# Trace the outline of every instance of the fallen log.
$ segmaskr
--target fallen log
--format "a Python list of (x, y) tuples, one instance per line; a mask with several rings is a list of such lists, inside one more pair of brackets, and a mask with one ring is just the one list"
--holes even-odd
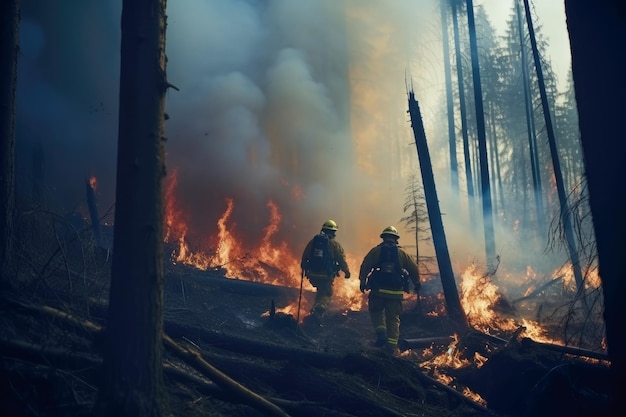
[(316, 350), (298, 348), (293, 346), (286, 346), (273, 343), (261, 342), (238, 336), (219, 332), (202, 328), (195, 326), (184, 325), (169, 321), (165, 321), (164, 326), (166, 332), (176, 338), (184, 338), (201, 341), (211, 346), (233, 352), (276, 360), (305, 360), (309, 365), (319, 367), (335, 367), (343, 356)]
[(562, 345), (550, 344), (549, 343), (537, 342), (529, 338), (522, 338), (520, 342), (522, 346), (528, 348), (535, 347), (539, 347), (562, 353), (578, 356), (586, 357), (599, 360), (606, 361), (610, 361), (608, 354), (601, 353), (578, 348), (571, 347)]
[(542, 292), (556, 283), (560, 281), (564, 277), (560, 276), (559, 276), (541, 285), (529, 294), (525, 296), (511, 301), (512, 304), (519, 303), (519, 302), (534, 298), (540, 294)]
[(178, 344), (166, 334), (163, 334), (163, 343), (178, 356), (208, 377), (224, 390), (232, 393), (246, 403), (273, 416), (288, 417), (290, 416), (276, 405), (230, 378), (204, 360), (201, 354), (193, 349), (184, 347)]
[(424, 348), (428, 347), (434, 344), (441, 345), (447, 345), (456, 339), (452, 336), (437, 336), (433, 337), (420, 338), (408, 339), (400, 339), (398, 342), (398, 348), (401, 350)]
[(86, 353), (72, 351), (62, 348), (45, 347), (20, 340), (16, 340), (0, 339), (0, 353), (6, 357), (11, 357), (40, 364), (53, 365), (58, 368), (75, 370), (80, 369), (95, 368), (101, 364), (101, 357)]
[[(197, 353), (181, 347), (175, 342), (164, 332), (163, 335), (163, 344), (184, 359), (190, 361), (190, 364), (203, 373), (210, 377), (219, 385), (226, 390), (230, 390), (237, 397), (245, 403), (257, 407), (270, 415), (282, 417), (288, 417), (290, 416), (277, 406), (233, 380), (209, 364)], [(66, 313), (51, 307), (35, 305), (30, 303), (16, 300), (9, 300), (4, 297), (3, 301), (18, 306), (27, 311), (44, 313), (52, 317), (62, 319), (73, 326), (96, 333), (102, 332), (103, 327), (95, 323), (77, 317), (69, 313)]]

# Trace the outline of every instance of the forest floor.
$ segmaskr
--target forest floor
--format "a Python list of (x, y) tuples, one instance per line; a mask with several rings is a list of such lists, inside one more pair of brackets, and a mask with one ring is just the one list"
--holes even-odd
[[(445, 316), (426, 313), (441, 310), (442, 294), (421, 297), (420, 305), (405, 305), (401, 330), (401, 353), (392, 356), (370, 345), (374, 335), (367, 311), (330, 310), (321, 326), (299, 325), (293, 316), (275, 311), (299, 298), (299, 289), (226, 278), (215, 272), (200, 271), (182, 266), (169, 266), (165, 277), (164, 331), (184, 352), (196, 352), (211, 367), (206, 368), (167, 345), (164, 351), (164, 370), (169, 416), (250, 416), (277, 415), (272, 406), (291, 416), (443, 416), (452, 417), (503, 416), (515, 417), (559, 415), (578, 416), (603, 415), (607, 400), (606, 363), (544, 348), (511, 334), (494, 336), (475, 331), (458, 336)], [(90, 416), (97, 393), (102, 338), (99, 329), (105, 325), (108, 271), (104, 268), (97, 277), (58, 271), (23, 284), (5, 285), (0, 291), (0, 416)], [(310, 300), (315, 294), (305, 290), (302, 296)]]

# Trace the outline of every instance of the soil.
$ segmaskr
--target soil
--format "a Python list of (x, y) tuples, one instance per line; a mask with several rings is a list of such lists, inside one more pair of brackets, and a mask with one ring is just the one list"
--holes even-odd
[[(228, 377), (294, 416), (443, 416), (454, 417), (495, 416), (604, 415), (607, 402), (606, 363), (546, 349), (512, 335), (487, 335), (475, 331), (458, 336), (444, 314), (428, 313), (443, 310), (441, 294), (423, 295), (419, 304), (406, 305), (402, 318), (400, 352), (393, 356), (370, 344), (374, 336), (367, 311), (346, 311), (335, 307), (329, 311), (320, 326), (297, 322), (295, 316), (278, 312), (300, 295), (297, 289), (226, 278), (218, 271), (200, 271), (180, 266), (169, 267), (165, 279), (164, 330), (176, 343), (200, 353), (204, 360)], [(65, 320), (40, 310), (44, 305), (73, 314), (77, 319), (105, 325), (107, 290), (106, 271), (96, 279), (103, 280), (80, 291), (78, 276), (58, 274), (23, 285), (3, 286), (0, 296), (0, 416), (90, 416), (97, 395), (100, 335), (95, 331), (68, 325)], [(206, 375), (197, 367), (165, 348), (165, 377), (168, 411), (171, 416), (259, 416), (272, 414)], [(303, 290), (302, 298), (310, 301), (315, 294)]]

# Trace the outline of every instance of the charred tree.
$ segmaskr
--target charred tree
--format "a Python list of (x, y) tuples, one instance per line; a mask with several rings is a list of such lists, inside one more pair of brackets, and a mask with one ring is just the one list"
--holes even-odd
[(478, 59), (478, 50), (472, 0), (467, 0), (467, 9), (472, 68), (477, 125), (478, 152), (479, 156), (483, 217), (484, 236), (485, 242), (487, 265), (491, 267), (496, 260), (495, 235), (494, 229), (491, 190), (487, 150), (485, 121), (480, 74), (480, 69)]
[(473, 182), (472, 166), (470, 154), (469, 135), (467, 123), (467, 114), (465, 96), (465, 90), (463, 76), (462, 55), (461, 55), (459, 27), (458, 21), (456, 0), (451, 0), (452, 10), (454, 40), (456, 61), (457, 78), (460, 110), (461, 126), (465, 171), (466, 183), (468, 195), (469, 219), (471, 224), (476, 224), (475, 203), (475, 196)]
[(121, 52), (119, 124), (114, 245), (111, 278), (110, 298), (103, 356), (103, 375), (95, 411), (97, 416), (142, 417), (157, 417), (165, 415), (162, 366), (164, 198), (165, 156), (164, 145), (165, 141), (164, 124), (165, 93), (167, 88), (165, 44), (166, 32), (166, 0), (124, 0), (121, 24), (122, 31)]
[(45, 165), (45, 157), (42, 143), (39, 140), (34, 147), (32, 155), (32, 171), (33, 169), (31, 202), (34, 206), (45, 207), (44, 187)]
[(450, 162), (451, 188), (457, 194), (459, 189), (458, 176), (458, 164), (456, 150), (456, 137), (454, 115), (454, 105), (452, 88), (450, 54), (448, 30), (447, 8), (448, 0), (440, 0), (441, 10), (442, 39), (443, 47), (444, 71), (446, 95), (448, 131)]
[(554, 174), (560, 206), (560, 215), (564, 230), (568, 249), (578, 293), (585, 307), (586, 303), (584, 296), (584, 285), (580, 262), (571, 219), (571, 215), (564, 184), (553, 125), (548, 100), (544, 78), (531, 15), (528, 0), (524, 0), (525, 13), (532, 49), (538, 84), (540, 92), (543, 112), (545, 121)]
[(0, 281), (9, 279), (13, 237), (13, 222), (15, 202), (15, 109), (19, 44), (20, 0), (5, 0), (0, 7), (0, 57), (2, 61), (0, 65), (0, 192), (3, 202), (0, 206)]
[(100, 245), (102, 241), (101, 238), (101, 233), (100, 224), (95, 193), (95, 187), (90, 178), (86, 182), (86, 191), (88, 207), (92, 228), (94, 234), (94, 238), (97, 245)]
[(412, 90), (409, 94), (408, 107), (414, 134), (421, 173), (430, 225), (445, 298), (448, 317), (458, 326), (460, 331), (468, 328), (467, 318), (461, 305), (452, 267), (440, 210), (429, 151), (419, 105)]
[(526, 120), (531, 168), (533, 187), (535, 199), (535, 207), (537, 215), (538, 225), (539, 231), (543, 232), (547, 231), (544, 206), (543, 205), (543, 193), (542, 189), (535, 127), (531, 92), (530, 85), (530, 77), (528, 71), (528, 60), (526, 54), (526, 44), (524, 38), (524, 34), (521, 11), (519, 0), (516, 0), (515, 4), (521, 56), (522, 73)]
[(609, 355), (611, 360), (611, 386), (614, 390), (612, 415), (624, 415), (626, 411), (621, 384), (626, 378), (626, 335), (623, 330), (624, 304), (623, 300), (626, 289), (623, 260), (626, 249), (626, 176), (621, 168), (626, 150), (626, 143), (620, 139), (623, 135), (623, 102), (626, 95), (626, 56), (621, 52), (626, 44), (626, 4), (619, 0), (599, 0), (594, 3), (582, 0), (564, 0), (571, 48), (574, 85), (579, 118), (579, 125), (596, 240), (600, 273), (604, 297), (604, 314)]

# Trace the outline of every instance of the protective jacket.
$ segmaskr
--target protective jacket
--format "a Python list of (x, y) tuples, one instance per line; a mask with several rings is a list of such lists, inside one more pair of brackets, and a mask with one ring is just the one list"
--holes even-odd
[[(370, 250), (363, 260), (360, 270), (359, 276), (361, 288), (371, 290), (370, 294), (384, 298), (399, 299), (403, 299), (403, 294), (406, 290), (404, 279), (410, 279), (414, 286), (416, 293), (419, 289), (420, 285), (418, 267), (416, 263), (403, 249), (398, 246), (397, 242), (386, 240)], [(387, 252), (388, 245), (393, 246), (394, 254), (397, 249), (397, 259), (393, 259), (394, 263), (393, 267), (384, 263), (380, 256)]]

